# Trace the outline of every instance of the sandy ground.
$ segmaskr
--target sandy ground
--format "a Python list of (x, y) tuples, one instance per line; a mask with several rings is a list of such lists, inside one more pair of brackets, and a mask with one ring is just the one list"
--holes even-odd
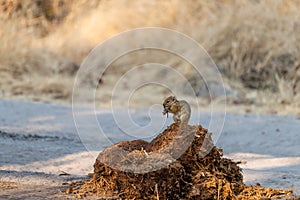
[[(71, 107), (39, 103), (0, 100), (0, 106), (0, 199), (64, 199), (69, 198), (62, 192), (69, 182), (80, 179), (87, 178), (87, 174), (93, 171), (93, 164), (96, 156), (104, 148), (118, 141), (136, 139), (140, 138), (150, 140), (159, 132), (172, 122), (170, 116), (166, 121), (159, 108), (154, 109), (151, 113), (152, 121), (164, 124), (153, 133), (145, 131), (128, 135), (121, 131), (115, 121), (111, 109), (98, 109), (93, 112), (88, 108), (83, 108), (78, 112), (86, 121), (87, 126), (83, 128), (75, 126)], [(292, 116), (259, 115), (247, 114), (233, 114), (227, 113), (224, 126), (220, 136), (216, 135), (211, 127), (216, 146), (223, 148), (225, 156), (237, 160), (246, 161), (242, 166), (246, 184), (254, 184), (258, 182), (263, 186), (276, 188), (293, 189), (295, 193), (300, 195), (300, 142), (298, 138), (300, 127), (300, 119)], [(134, 115), (133, 119), (137, 124), (142, 126), (147, 124), (151, 121), (148, 114), (148, 108), (133, 110)], [(199, 121), (196, 116), (194, 112), (190, 124), (200, 124), (209, 128), (211, 114), (202, 111)], [(99, 124), (89, 124), (89, 118), (95, 114), (105, 135), (95, 132)], [(216, 113), (214, 119), (221, 124), (224, 115)], [(122, 117), (127, 111), (123, 109), (113, 110)], [(58, 176), (60, 171), (68, 172), (69, 176)]]

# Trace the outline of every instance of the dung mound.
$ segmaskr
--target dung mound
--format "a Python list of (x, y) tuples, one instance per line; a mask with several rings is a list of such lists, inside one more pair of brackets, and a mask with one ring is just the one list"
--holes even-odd
[(222, 150), (215, 147), (212, 142), (211, 135), (208, 131), (200, 126), (187, 126), (180, 128), (178, 124), (173, 124), (149, 143), (142, 140), (120, 142), (106, 149), (99, 154), (94, 165), (94, 172), (93, 176), (90, 180), (82, 182), (72, 183), (66, 193), (71, 193), (76, 195), (76, 197), (83, 197), (89, 195), (95, 195), (104, 199), (193, 199), (235, 199), (264, 198), (279, 197), (282, 195), (291, 195), (292, 191), (278, 190), (257, 186), (245, 186), (243, 182), (243, 177), (238, 163), (222, 157)]

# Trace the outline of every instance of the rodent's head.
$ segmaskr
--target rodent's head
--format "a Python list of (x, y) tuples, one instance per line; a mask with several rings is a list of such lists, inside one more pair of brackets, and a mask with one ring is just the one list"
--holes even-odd
[(174, 113), (178, 112), (177, 111), (177, 105), (178, 101), (175, 96), (169, 96), (169, 97), (165, 99), (163, 103), (164, 111), (163, 113), (166, 114), (169, 112)]

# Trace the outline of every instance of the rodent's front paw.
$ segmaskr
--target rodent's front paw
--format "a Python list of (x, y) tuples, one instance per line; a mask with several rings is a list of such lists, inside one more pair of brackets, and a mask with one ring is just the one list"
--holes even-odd
[(165, 110), (162, 112), (164, 116), (165, 115), (167, 114), (167, 118), (168, 116), (168, 112), (169, 111)]

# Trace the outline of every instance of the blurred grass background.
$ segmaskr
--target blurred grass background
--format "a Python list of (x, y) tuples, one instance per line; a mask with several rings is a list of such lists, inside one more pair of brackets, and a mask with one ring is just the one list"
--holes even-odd
[[(213, 0), (185, 1), (177, 0), (159, 1), (135, 0), (131, 1), (121, 0), (15, 0), (0, 0), (0, 94), (2, 98), (14, 99), (19, 98), (40, 101), (71, 102), (73, 82), (76, 72), (85, 56), (99, 43), (116, 34), (133, 28), (146, 27), (163, 27), (173, 29), (184, 33), (198, 41), (209, 53), (224, 76), (226, 83), (234, 90), (238, 91), (239, 95), (228, 101), (230, 105), (245, 105), (244, 112), (256, 112), (260, 109), (266, 113), (291, 114), (300, 115), (300, 1), (294, 0)], [(117, 70), (105, 76), (112, 76), (123, 72)], [(113, 80), (113, 76), (106, 79)]]

